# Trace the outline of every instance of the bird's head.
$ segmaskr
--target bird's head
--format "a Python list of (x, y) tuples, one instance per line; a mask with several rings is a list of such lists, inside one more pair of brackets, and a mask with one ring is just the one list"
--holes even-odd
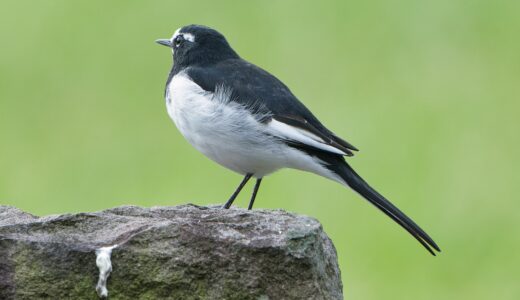
[(195, 65), (204, 65), (216, 63), (223, 60), (231, 58), (238, 58), (237, 54), (231, 47), (223, 35), (214, 29), (200, 25), (190, 25), (178, 28), (170, 39), (160, 39), (155, 42), (168, 47), (172, 49), (174, 61), (174, 68), (183, 68)]

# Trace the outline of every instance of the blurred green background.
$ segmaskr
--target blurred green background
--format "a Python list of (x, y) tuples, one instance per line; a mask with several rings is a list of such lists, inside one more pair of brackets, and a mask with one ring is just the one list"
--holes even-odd
[[(348, 161), (372, 184), (420, 224), (439, 244), (444, 252), (434, 259), (402, 229), (354, 193), (335, 183), (312, 175), (290, 170), (279, 172), (265, 180), (255, 207), (260, 208), (280, 208), (317, 218), (335, 243), (341, 266), (346, 299), (520, 299), (520, 248), (519, 181), (520, 45), (520, 1), (203, 1), (39, 1), (3, 0), (0, 5), (0, 204), (12, 205), (39, 215), (100, 210), (128, 203), (141, 206), (224, 203), (242, 177), (222, 168), (197, 152), (183, 139), (167, 116), (162, 93), (171, 62), (170, 51), (153, 43), (155, 39), (169, 37), (180, 26), (193, 23), (209, 25), (223, 32), (240, 55), (278, 76), (330, 128), (362, 150)], [(251, 184), (235, 203), (243, 207), (247, 205)]]

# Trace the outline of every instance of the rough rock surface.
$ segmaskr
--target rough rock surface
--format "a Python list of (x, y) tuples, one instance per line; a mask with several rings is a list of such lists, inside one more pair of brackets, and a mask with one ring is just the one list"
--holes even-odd
[(0, 206), (0, 299), (99, 299), (95, 289), (99, 273), (96, 263), (95, 249), (118, 244), (111, 255), (113, 270), (108, 280), (109, 299), (342, 299), (342, 287), (335, 248), (317, 220), (279, 210), (248, 210), (234, 208), (226, 210), (215, 207), (202, 207), (191, 205), (145, 208), (131, 206), (119, 207), (100, 212), (58, 215), (39, 218), (12, 207)]

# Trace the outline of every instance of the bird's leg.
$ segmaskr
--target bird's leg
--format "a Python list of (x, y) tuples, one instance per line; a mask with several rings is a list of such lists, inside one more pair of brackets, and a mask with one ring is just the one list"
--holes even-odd
[(260, 186), (262, 179), (263, 178), (258, 178), (256, 181), (252, 195), (248, 206), (248, 210), (251, 210), (253, 206), (253, 204)]
[(227, 209), (231, 206), (233, 202), (240, 192), (245, 185), (252, 176), (254, 174), (247, 173), (244, 178), (233, 194), (231, 196), (228, 201), (224, 204), (223, 208)]

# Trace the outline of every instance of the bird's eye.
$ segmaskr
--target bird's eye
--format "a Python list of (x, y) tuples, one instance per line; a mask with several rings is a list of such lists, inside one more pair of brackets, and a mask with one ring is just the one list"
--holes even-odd
[(183, 36), (181, 35), (177, 36), (174, 40), (174, 45), (175, 47), (179, 47), (180, 45), (184, 40)]

